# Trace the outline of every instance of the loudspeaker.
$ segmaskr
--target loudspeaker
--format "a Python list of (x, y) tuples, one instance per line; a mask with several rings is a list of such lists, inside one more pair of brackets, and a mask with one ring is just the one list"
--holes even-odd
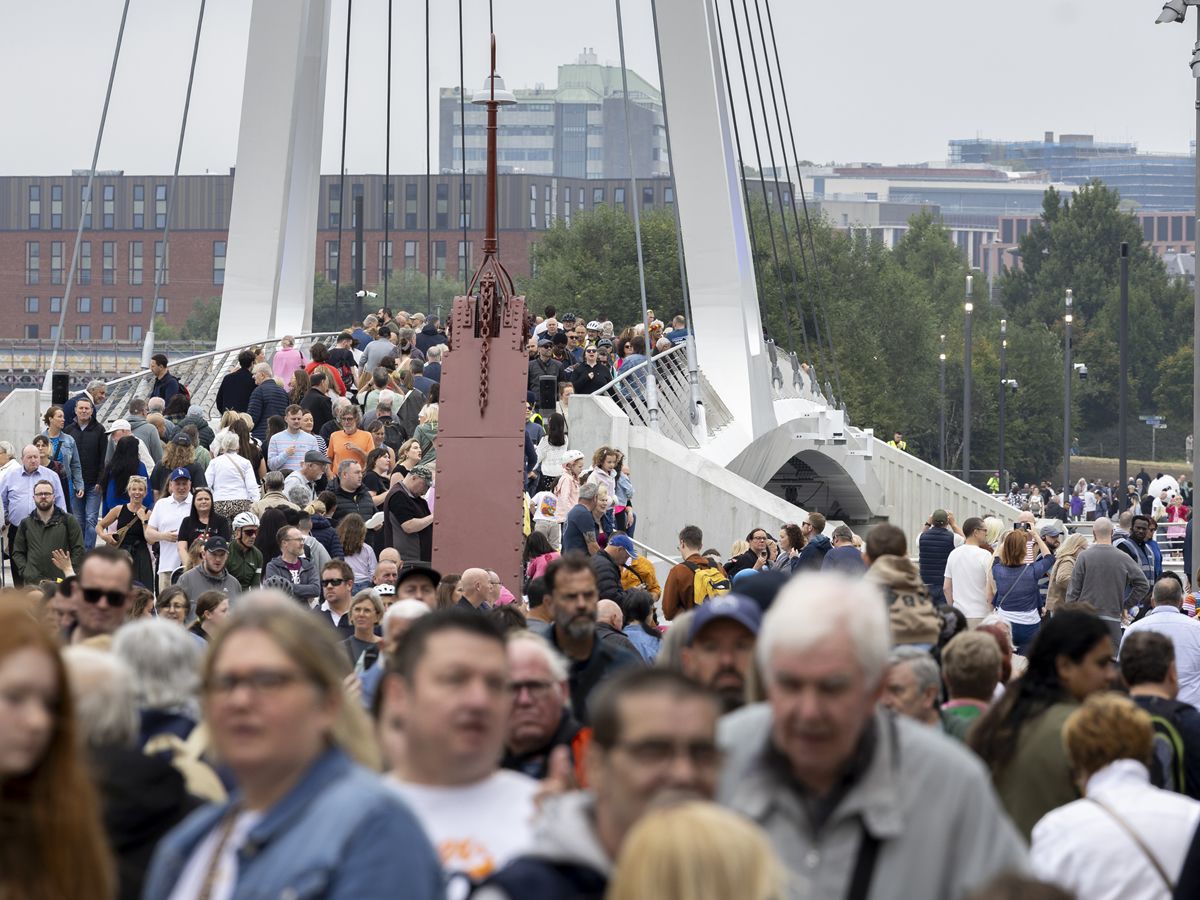
[(556, 377), (543, 375), (538, 380), (538, 399), (537, 408), (545, 413), (554, 412), (557, 402), (558, 381)]
[(51, 380), (51, 399), (53, 404), (61, 406), (67, 402), (69, 393), (69, 373), (65, 372), (53, 372)]

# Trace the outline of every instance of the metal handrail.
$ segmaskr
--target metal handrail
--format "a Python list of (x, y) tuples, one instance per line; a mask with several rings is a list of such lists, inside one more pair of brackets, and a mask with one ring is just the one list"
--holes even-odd
[(676, 556), (671, 556), (655, 549), (639, 541), (635, 538), (630, 539), (643, 556), (649, 555), (655, 557), (673, 565), (682, 561), (680, 557)]
[[(217, 349), (171, 361), (170, 370), (190, 391), (193, 405), (201, 406), (208, 418), (214, 418), (214, 407), (221, 380), (234, 369), (238, 354), (244, 350), (262, 347), (267, 363), (272, 361), (278, 346), (278, 340), (270, 338), (237, 346)], [(100, 421), (107, 422), (125, 415), (130, 402), (137, 397), (148, 397), (155, 378), (149, 370), (142, 370), (136, 373), (117, 378), (107, 383), (108, 392), (98, 416)], [(318, 342), (332, 343), (340, 332), (319, 332), (295, 336), (295, 347), (303, 350)]]

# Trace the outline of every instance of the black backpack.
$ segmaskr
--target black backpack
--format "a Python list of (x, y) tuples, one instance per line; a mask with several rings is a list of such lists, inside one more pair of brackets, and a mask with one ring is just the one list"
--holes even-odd
[(1154, 738), (1150, 764), (1151, 782), (1156, 787), (1179, 793), (1186, 793), (1186, 781), (1184, 761), (1184, 744), (1181, 734), (1171, 718), (1169, 713), (1165, 715), (1151, 712), (1151, 720), (1154, 732)]

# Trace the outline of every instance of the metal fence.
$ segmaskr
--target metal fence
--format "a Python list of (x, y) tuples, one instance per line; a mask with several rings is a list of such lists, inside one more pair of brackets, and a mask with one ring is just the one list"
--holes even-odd
[(832, 408), (836, 408), (831, 387), (827, 381), (823, 392), (814, 368), (810, 364), (802, 363), (795, 351), (788, 351), (780, 347), (772, 340), (765, 340), (768, 357), (773, 400), (790, 399), (804, 399), (821, 403)]

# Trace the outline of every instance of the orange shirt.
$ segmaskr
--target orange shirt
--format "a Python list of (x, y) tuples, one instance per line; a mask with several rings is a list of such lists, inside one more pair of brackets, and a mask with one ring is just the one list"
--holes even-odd
[(351, 435), (347, 435), (345, 431), (341, 430), (332, 433), (329, 440), (327, 453), (332, 463), (333, 470), (335, 476), (340, 463), (344, 460), (351, 460), (356, 461), (365, 466), (367, 456), (375, 447), (374, 440), (369, 432), (360, 428)]

